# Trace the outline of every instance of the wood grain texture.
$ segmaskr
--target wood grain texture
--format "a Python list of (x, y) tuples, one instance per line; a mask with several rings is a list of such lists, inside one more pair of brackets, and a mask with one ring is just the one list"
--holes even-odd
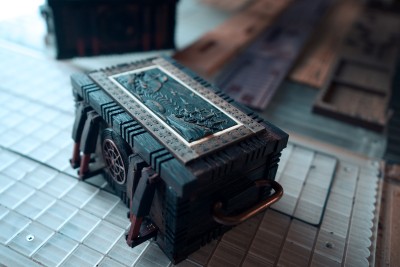
[(400, 217), (400, 186), (399, 182), (388, 179), (384, 182), (383, 201), (384, 205), (381, 211), (379, 225), (380, 225), (378, 239), (378, 244), (376, 258), (376, 262), (377, 266), (400, 266), (400, 256), (398, 252), (398, 249), (400, 245), (400, 229), (399, 225)]
[(379, 132), (383, 130), (387, 123), (388, 117), (387, 107), (390, 100), (392, 81), (395, 70), (396, 56), (399, 50), (400, 19), (396, 16), (387, 12), (370, 9), (365, 9), (351, 28), (349, 33), (343, 41), (339, 55), (330, 73), (331, 77), (324, 86), (313, 107), (314, 112), (334, 118)]
[(320, 0), (316, 1), (300, 0), (291, 4), (276, 21), (273, 25), (263, 32), (250, 46), (246, 48), (228, 64), (221, 71), (215, 79), (215, 83), (233, 98), (243, 104), (258, 110), (264, 110), (271, 102), (272, 98), (289, 72), (292, 66), (306, 42), (311, 35), (315, 26), (328, 10), (332, 3), (331, 1)]
[(254, 0), (202, 0), (203, 3), (218, 9), (230, 12), (233, 12), (239, 10), (252, 2), (254, 2)]
[(386, 167), (386, 177), (390, 179), (396, 180), (400, 182), (400, 165), (396, 164), (387, 164)]
[(252, 3), (243, 10), (213, 30), (207, 33), (194, 43), (183, 49), (175, 54), (174, 58), (184, 65), (195, 71), (204, 77), (211, 78), (231, 59), (244, 47), (252, 41), (264, 30), (273, 23), (278, 16), (291, 2), (291, 0), (273, 1), (275, 0), (257, 0)]
[(400, 212), (399, 208), (400, 204), (400, 188), (397, 184), (397, 186), (392, 188), (391, 196), (392, 200), (390, 213), (390, 217), (392, 224), (391, 224), (390, 247), (391, 248), (390, 255), (390, 261), (393, 267), (394, 266), (399, 266), (400, 264), (400, 256), (397, 249), (400, 247), (400, 228), (398, 223), (395, 223), (400, 221)]
[(341, 0), (335, 4), (321, 23), (316, 32), (299, 59), (296, 63), (289, 77), (294, 81), (312, 86), (317, 88), (321, 88), (329, 77), (329, 72), (333, 65), (340, 47), (341, 42), (348, 31), (350, 26), (359, 14), (362, 9), (362, 5), (359, 0)]

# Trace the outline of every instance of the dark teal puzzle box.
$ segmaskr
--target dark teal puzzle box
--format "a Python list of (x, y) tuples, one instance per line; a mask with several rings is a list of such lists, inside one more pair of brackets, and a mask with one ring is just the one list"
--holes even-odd
[(266, 209), (283, 195), (283, 188), (274, 180), (281, 152), (287, 145), (288, 135), (247, 108), (237, 103), (212, 85), (170, 58), (162, 57), (117, 66), (87, 73), (73, 75), (71, 79), (76, 103), (76, 117), (72, 134), (75, 143), (71, 164), (79, 170), (79, 177), (84, 179), (103, 172), (112, 188), (130, 208), (129, 218), (131, 225), (126, 237), (128, 245), (134, 246), (153, 238), (173, 262), (179, 262), (201, 247), (243, 221)]

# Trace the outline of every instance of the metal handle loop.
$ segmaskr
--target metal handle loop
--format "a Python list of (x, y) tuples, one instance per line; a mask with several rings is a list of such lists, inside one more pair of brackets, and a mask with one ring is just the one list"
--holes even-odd
[(257, 187), (261, 187), (270, 186), (274, 189), (275, 192), (265, 200), (257, 204), (251, 208), (237, 215), (224, 215), (222, 211), (222, 202), (218, 202), (214, 204), (213, 213), (213, 217), (215, 221), (221, 224), (230, 226), (239, 224), (260, 212), (264, 211), (266, 209), (279, 200), (283, 195), (283, 188), (278, 182), (270, 180), (256, 180), (255, 183)]

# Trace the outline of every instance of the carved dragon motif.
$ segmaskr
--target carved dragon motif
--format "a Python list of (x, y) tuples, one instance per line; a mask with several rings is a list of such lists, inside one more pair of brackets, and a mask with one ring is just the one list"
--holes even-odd
[(157, 68), (131, 74), (122, 75), (114, 78), (134, 96), (167, 124), (181, 135), (187, 142), (192, 142), (236, 125), (236, 122), (229, 117), (214, 106), (174, 79)]

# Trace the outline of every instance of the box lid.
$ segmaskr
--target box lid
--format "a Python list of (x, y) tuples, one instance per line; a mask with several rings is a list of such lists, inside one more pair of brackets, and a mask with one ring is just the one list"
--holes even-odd
[(88, 75), (116, 101), (120, 104), (122, 108), (136, 120), (177, 158), (185, 164), (193, 160), (213, 152), (233, 143), (256, 134), (266, 131), (265, 127), (225, 100), (180, 70), (164, 58), (158, 58), (139, 65), (122, 67), (92, 72)]

